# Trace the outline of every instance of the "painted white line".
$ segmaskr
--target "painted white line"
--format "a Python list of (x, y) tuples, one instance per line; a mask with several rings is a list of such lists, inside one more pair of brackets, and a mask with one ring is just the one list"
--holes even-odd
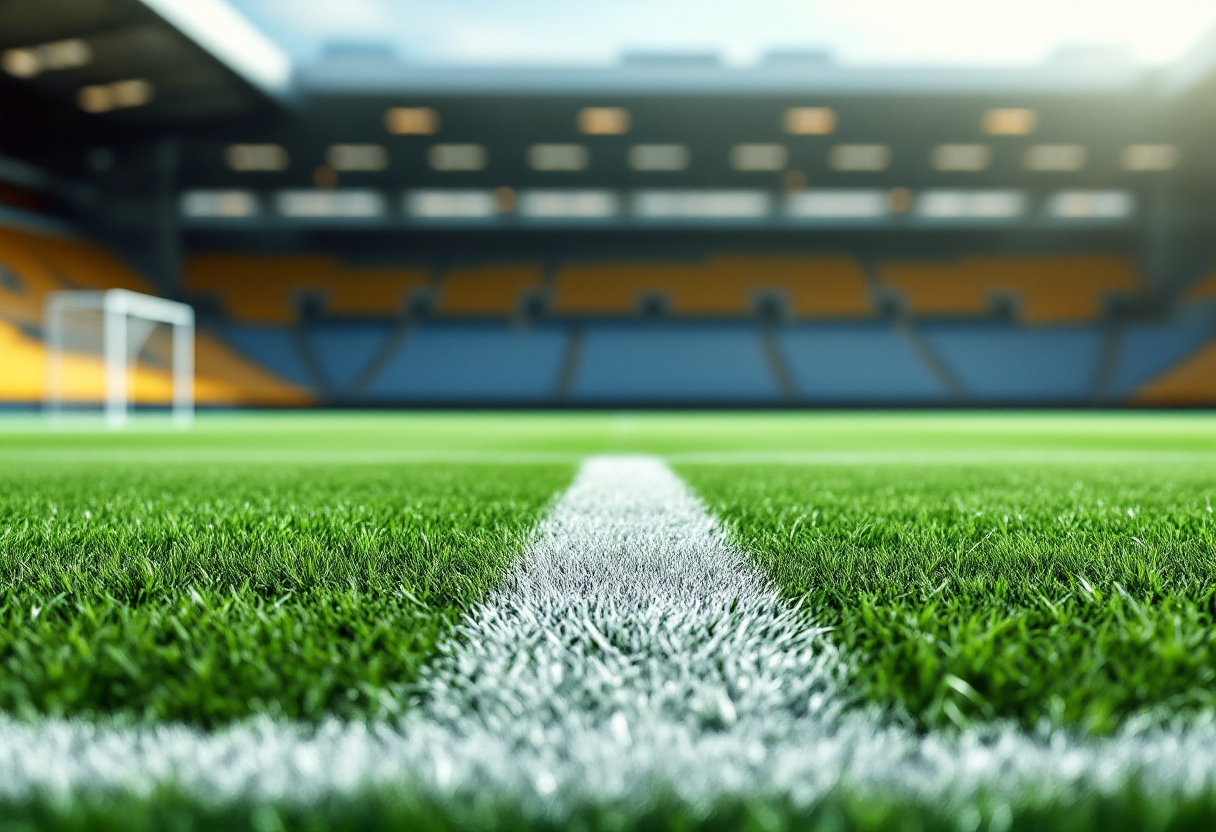
[(370, 725), (330, 722), (314, 728), (259, 720), (210, 733), (179, 727), (97, 727), (74, 721), (0, 722), (0, 797), (23, 797), (37, 790), (63, 796), (98, 787), (147, 794), (157, 785), (174, 784), (205, 802), (270, 799), (304, 803), (378, 787), (460, 802), (506, 796), (528, 815), (552, 818), (586, 801), (643, 809), (655, 789), (706, 811), (723, 796), (779, 797), (804, 807), (842, 787), (863, 798), (913, 799), (960, 812), (978, 798), (1019, 807), (1093, 794), (1116, 794), (1130, 782), (1164, 802), (1216, 789), (1216, 727), (1135, 731), (1100, 741), (1027, 735), (1007, 726), (924, 737), (880, 721), (873, 712), (846, 709), (840, 694), (844, 668), (824, 632), (778, 598), (677, 478), (659, 460), (591, 459), (544, 523), (500, 592), (467, 618), (419, 685), (411, 715), (399, 723)]

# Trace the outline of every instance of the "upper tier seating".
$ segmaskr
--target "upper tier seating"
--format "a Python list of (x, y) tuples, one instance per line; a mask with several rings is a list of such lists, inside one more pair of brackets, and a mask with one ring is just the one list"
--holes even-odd
[(746, 324), (715, 323), (711, 324), (670, 323), (661, 324), (603, 323), (586, 328), (573, 394), (576, 400), (588, 402), (732, 403), (776, 401), (780, 393), (755, 328)]
[(1040, 324), (1090, 321), (1101, 315), (1106, 297), (1111, 294), (1137, 292), (1143, 286), (1126, 259), (1115, 255), (1087, 255), (1015, 256), (972, 256), (949, 262), (907, 262), (882, 264), (879, 270), (882, 284), (900, 293), (913, 316), (936, 317), (980, 317), (990, 312), (994, 296), (1007, 295), (1019, 301), (1020, 319), (1025, 323)]
[(793, 256), (721, 255), (698, 262), (612, 262), (562, 266), (556, 279), (553, 312), (565, 315), (631, 315), (637, 313), (643, 298), (648, 295), (664, 295), (670, 314), (684, 316), (747, 316), (755, 307), (757, 294), (767, 293), (783, 296), (790, 312), (797, 317), (861, 318), (873, 314), (864, 273), (853, 258), (842, 256)]
[(776, 337), (784, 360), (801, 400), (820, 403), (893, 404), (922, 403), (947, 400), (948, 392), (916, 354), (907, 340), (885, 323), (862, 322), (845, 324), (800, 325), (778, 332)]
[(288, 324), (296, 319), (298, 298), (309, 295), (320, 295), (324, 300), (322, 309), (333, 316), (390, 317), (400, 312), (412, 293), (430, 284), (430, 271), (421, 267), (379, 268), (358, 268), (346, 266), (334, 257), (317, 255), (199, 254), (190, 258), (186, 270), (185, 289), (195, 293), (214, 295), (232, 320), (249, 323)]
[(504, 323), (428, 323), (409, 334), (364, 393), (370, 401), (395, 402), (539, 402), (551, 399), (555, 394), (568, 340), (565, 330), (540, 327), (517, 331)]
[(970, 397), (981, 402), (1074, 403), (1084, 401), (1093, 391), (1103, 347), (1102, 333), (1098, 327), (1063, 326), (1026, 328), (988, 323), (939, 323), (920, 326), (922, 335), (944, 364), (959, 380)]
[(445, 273), (439, 285), (438, 303), (435, 308), (436, 313), (445, 316), (486, 316), (511, 317), (518, 309), (525, 292), (538, 290), (542, 286), (543, 268), (535, 264), (519, 264), (456, 268)]

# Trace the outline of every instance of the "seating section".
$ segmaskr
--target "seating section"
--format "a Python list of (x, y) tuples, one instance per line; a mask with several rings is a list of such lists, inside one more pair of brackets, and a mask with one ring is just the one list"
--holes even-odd
[[(0, 226), (0, 370), (0, 402), (38, 403), (43, 399), (46, 369), (45, 347), (38, 336), (43, 324), (45, 301), (50, 292), (72, 289), (99, 290), (122, 288), (155, 295), (156, 290), (113, 254), (88, 241), (41, 234)], [(304, 405), (313, 399), (304, 388), (281, 379), (240, 355), (212, 335), (198, 331), (195, 343), (195, 398), (200, 405)], [(145, 348), (145, 360), (136, 367), (129, 382), (133, 400), (145, 404), (168, 402), (171, 395), (171, 374), (154, 338)], [(97, 355), (71, 354), (64, 357), (65, 396), (78, 401), (101, 401), (104, 370)]]
[(600, 403), (647, 402), (679, 404), (769, 402), (779, 400), (779, 390), (755, 328), (745, 324), (605, 324), (590, 326), (585, 333), (577, 375), (572, 392), (575, 400)]
[(1213, 272), (1191, 287), (1189, 291), (1185, 294), (1185, 300), (1195, 302), (1211, 300), (1216, 297), (1216, 271)]
[(358, 268), (347, 266), (334, 257), (318, 255), (199, 254), (191, 257), (187, 263), (184, 286), (188, 292), (215, 297), (231, 320), (247, 323), (286, 325), (297, 319), (299, 299), (312, 294), (323, 298), (323, 311), (336, 316), (367, 317), (389, 317), (398, 315), (411, 295), (430, 284), (430, 271), (422, 267), (378, 268)]
[(516, 312), (526, 292), (540, 290), (543, 280), (543, 268), (536, 264), (523, 264), (457, 268), (445, 272), (440, 284), (436, 313), (441, 315), (479, 317), (484, 316), (509, 317)]
[(385, 347), (393, 331), (392, 323), (338, 321), (310, 324), (307, 328), (306, 336), (308, 344), (315, 358), (326, 388), (340, 395), (347, 393)]
[(923, 325), (920, 330), (927, 342), (947, 368), (958, 378), (971, 399), (983, 402), (1010, 403), (1078, 403), (1088, 399), (1094, 389), (1103, 347), (1103, 335), (1098, 327), (1065, 326), (1029, 328), (978, 323)]
[(311, 387), (314, 381), (297, 346), (293, 332), (287, 328), (275, 326), (236, 324), (227, 324), (219, 331), (225, 341), (233, 346), (239, 353), (260, 364), (287, 381), (305, 387)]
[(46, 294), (59, 290), (124, 288), (146, 293), (153, 292), (152, 288), (115, 257), (98, 247), (85, 241), (46, 235), (0, 226), (0, 315), (11, 321), (35, 327), (41, 327)]
[(1115, 375), (1109, 392), (1118, 396), (1127, 395), (1192, 355), (1214, 334), (1212, 326), (1202, 324), (1137, 324), (1126, 327), (1121, 336), (1120, 353)]
[(1149, 406), (1210, 406), (1216, 404), (1216, 339), (1207, 342), (1188, 357), (1136, 390), (1130, 400), (1134, 404)]
[(886, 324), (864, 322), (852, 324), (801, 325), (780, 332), (776, 335), (782, 356), (801, 399), (815, 403), (878, 404), (920, 404), (946, 400), (948, 392), (914, 351), (909, 341)]
[(990, 312), (994, 298), (1002, 295), (1011, 296), (1018, 304), (1021, 321), (1032, 324), (1046, 324), (1089, 321), (1100, 317), (1107, 296), (1118, 293), (1132, 293), (1142, 289), (1141, 282), (1125, 258), (1112, 255), (1084, 255), (965, 257), (952, 262), (886, 263), (879, 268), (881, 284), (902, 295), (911, 314), (923, 317), (980, 317)]
[(872, 310), (865, 276), (855, 259), (843, 256), (761, 256), (735, 255), (711, 257), (700, 262), (613, 262), (565, 265), (557, 274), (552, 311), (560, 315), (607, 316), (636, 314), (646, 295), (663, 295), (672, 315), (739, 317), (748, 315), (754, 308), (757, 296), (765, 293), (783, 296), (790, 312), (799, 317), (852, 318), (870, 316)]
[(523, 403), (549, 401), (555, 395), (569, 337), (563, 329), (540, 327), (517, 331), (504, 323), (426, 323), (409, 335), (364, 393), (368, 401), (408, 403)]

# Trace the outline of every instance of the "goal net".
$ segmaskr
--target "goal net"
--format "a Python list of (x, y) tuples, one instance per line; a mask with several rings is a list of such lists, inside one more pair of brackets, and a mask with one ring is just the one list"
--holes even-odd
[(186, 304), (119, 289), (104, 291), (63, 291), (50, 294), (46, 303), (44, 336), (47, 358), (47, 373), (44, 405), (47, 416), (56, 417), (71, 413), (103, 413), (109, 426), (122, 427), (135, 407), (170, 411), (178, 424), (190, 424), (194, 411), (194, 310)]

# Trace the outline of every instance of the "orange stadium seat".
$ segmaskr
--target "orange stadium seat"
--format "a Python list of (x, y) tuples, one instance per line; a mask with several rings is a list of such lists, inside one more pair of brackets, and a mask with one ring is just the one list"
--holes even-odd
[(1195, 302), (1199, 301), (1208, 300), (1216, 296), (1216, 272), (1214, 272), (1192, 287), (1185, 295), (1186, 300)]
[(650, 293), (666, 295), (672, 314), (692, 316), (745, 316), (752, 310), (757, 293), (768, 292), (784, 295), (792, 312), (799, 317), (865, 317), (873, 311), (864, 274), (854, 258), (839, 256), (794, 256), (722, 255), (691, 263), (632, 262), (567, 265), (560, 270), (556, 283), (554, 311), (560, 314), (587, 315), (631, 314), (637, 311), (641, 296)]
[(217, 296), (229, 316), (238, 321), (275, 324), (289, 324), (296, 319), (295, 298), (305, 294), (319, 294), (325, 297), (325, 308), (330, 314), (348, 316), (393, 316), (401, 310), (410, 294), (429, 284), (430, 271), (420, 267), (383, 268), (355, 268), (346, 266), (335, 258), (321, 255), (200, 254), (191, 258), (186, 266), (185, 288), (192, 292)]
[(1135, 391), (1131, 398), (1132, 403), (1145, 406), (1165, 406), (1210, 405), (1216, 402), (1216, 340), (1208, 343), (1187, 358)]
[[(155, 289), (119, 259), (94, 243), (0, 227), (0, 265), (12, 277), (0, 280), (0, 361), (6, 369), (0, 375), (0, 401), (37, 403), (43, 399), (46, 368), (45, 350), (42, 341), (20, 328), (41, 328), (46, 295), (56, 290), (124, 288), (154, 295)], [(304, 405), (313, 400), (308, 391), (286, 382), (246, 360), (211, 335), (200, 332), (195, 336), (196, 402), (206, 405)], [(103, 372), (99, 357), (86, 355), (64, 356), (72, 371), (65, 374), (74, 386), (66, 395), (83, 400), (100, 399)], [(143, 364), (131, 372), (132, 399), (140, 403), (169, 401), (172, 378), (166, 367)], [(156, 353), (157, 345), (153, 343), (147, 348)]]
[(1024, 322), (1034, 324), (1062, 323), (1090, 320), (1101, 315), (1105, 298), (1111, 294), (1136, 292), (1143, 286), (1126, 259), (1115, 255), (1082, 255), (967, 257), (944, 263), (887, 263), (880, 267), (881, 283), (901, 293), (913, 315), (952, 317), (982, 316), (989, 312), (994, 295), (1009, 294), (1020, 300), (1020, 316)]
[(7, 279), (0, 279), (0, 315), (9, 320), (32, 326), (41, 326), (46, 295), (54, 291), (69, 289), (95, 289), (124, 288), (151, 294), (153, 289), (119, 260), (101, 248), (89, 242), (0, 227), (0, 265), (7, 273)]
[(509, 316), (515, 312), (524, 292), (541, 288), (544, 268), (537, 264), (518, 264), (455, 268), (445, 274), (439, 285), (439, 299), (436, 310), (439, 314), (457, 316)]

